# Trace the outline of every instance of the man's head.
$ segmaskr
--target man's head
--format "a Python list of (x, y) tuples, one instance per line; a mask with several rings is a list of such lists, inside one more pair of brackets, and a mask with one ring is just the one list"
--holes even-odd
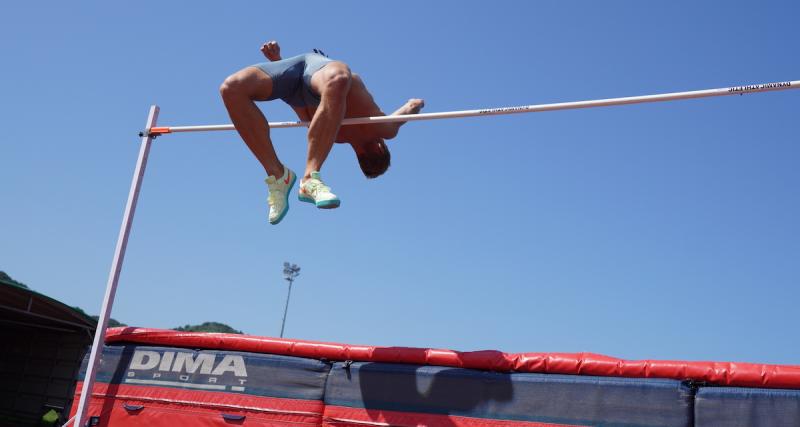
[(375, 178), (383, 174), (390, 167), (390, 152), (382, 137), (371, 141), (367, 141), (357, 144), (352, 144), (362, 171), (367, 178)]

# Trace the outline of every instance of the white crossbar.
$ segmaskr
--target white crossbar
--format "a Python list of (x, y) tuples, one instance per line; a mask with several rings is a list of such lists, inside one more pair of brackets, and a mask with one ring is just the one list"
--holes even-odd
[[(580, 101), (558, 103), (459, 111), (370, 117), (348, 118), (342, 121), (341, 125), (367, 124), (444, 119), (467, 117), (487, 116), (575, 109), (658, 102), (697, 98), (712, 97), (783, 90), (800, 88), (800, 81), (785, 81), (780, 82), (691, 91), (627, 97)], [(176, 126), (151, 128), (150, 133), (156, 135), (168, 133), (236, 130), (232, 124), (220, 125)], [(309, 122), (299, 121), (269, 122), (270, 128), (308, 127)]]

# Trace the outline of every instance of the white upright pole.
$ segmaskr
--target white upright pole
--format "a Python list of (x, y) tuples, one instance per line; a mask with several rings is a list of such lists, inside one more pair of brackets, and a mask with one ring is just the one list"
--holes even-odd
[[(88, 408), (103, 346), (105, 334), (113, 304), (136, 206), (153, 136), (146, 132), (142, 139), (137, 162), (132, 181), (112, 264), (93, 342), (78, 406), (74, 426), (84, 427), (88, 419)], [(148, 130), (155, 126), (160, 108), (154, 104), (150, 109), (146, 126)]]

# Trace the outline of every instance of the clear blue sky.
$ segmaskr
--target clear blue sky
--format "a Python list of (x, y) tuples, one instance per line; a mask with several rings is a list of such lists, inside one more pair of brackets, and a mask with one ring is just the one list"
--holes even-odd
[[(153, 148), (112, 316), (128, 324), (163, 328), (215, 320), (256, 335), (278, 335), (286, 290), (281, 273), (284, 260), (301, 265), (286, 326), (288, 337), (351, 343), (517, 351), (591, 351), (620, 357), (796, 363), (800, 270), (798, 90), (774, 93), (599, 109), (407, 124), (391, 144), (394, 165), (384, 177), (367, 182), (348, 147), (335, 147), (323, 175), (344, 202), (337, 211), (321, 211), (295, 201), (284, 223), (270, 227), (267, 220), (263, 171), (234, 132), (165, 136)], [(361, 73), (377, 101), (389, 112), (411, 97), (425, 98), (428, 112), (636, 95), (800, 79), (798, 1), (748, 2), (641, 1), (347, 2), (341, 7), (329, 2), (13, 2), (0, 15), (2, 122), (0, 185), (0, 268), (40, 292), (96, 314), (99, 310), (147, 110), (154, 103), (162, 106), (161, 125), (228, 123), (217, 89), (226, 75), (261, 60), (259, 45), (276, 38), (286, 56), (318, 47)], [(282, 161), (302, 171), (306, 145), (302, 129), (272, 131)], [(294, 119), (287, 106), (275, 103), (261, 106), (272, 120)]]

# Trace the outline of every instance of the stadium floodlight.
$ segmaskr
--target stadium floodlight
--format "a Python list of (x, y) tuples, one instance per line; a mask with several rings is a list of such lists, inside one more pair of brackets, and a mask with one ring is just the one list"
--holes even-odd
[(283, 337), (285, 325), (289, 304), (291, 294), (292, 284), (299, 274), (301, 268), (295, 264), (291, 264), (288, 262), (284, 262), (284, 268), (283, 270), (284, 278), (289, 284), (287, 296), (283, 318), (280, 335), (281, 339)]

